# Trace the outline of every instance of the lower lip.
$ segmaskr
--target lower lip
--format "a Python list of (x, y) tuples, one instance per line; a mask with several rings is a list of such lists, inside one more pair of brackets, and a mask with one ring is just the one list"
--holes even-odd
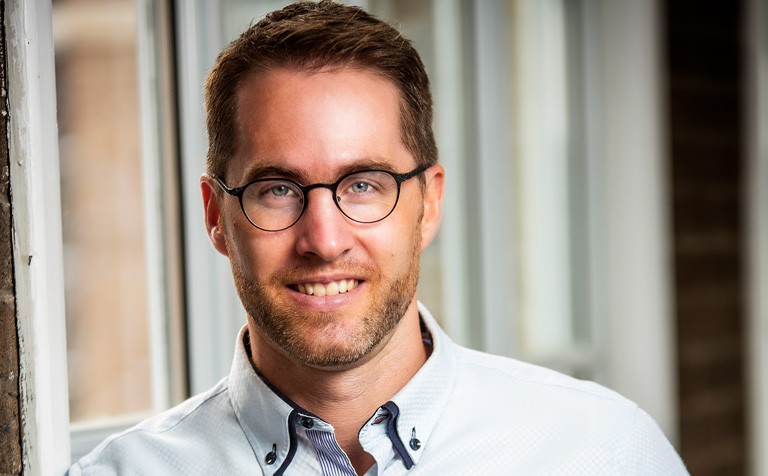
[(287, 288), (292, 298), (299, 306), (313, 311), (326, 312), (332, 312), (350, 304), (358, 295), (365, 282), (359, 282), (355, 288), (345, 293), (341, 293), (336, 295), (319, 297), (298, 292), (292, 288)]

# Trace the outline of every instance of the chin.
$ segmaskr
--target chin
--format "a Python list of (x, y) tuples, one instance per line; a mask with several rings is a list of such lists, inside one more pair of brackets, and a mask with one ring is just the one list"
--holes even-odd
[(310, 367), (328, 370), (342, 370), (354, 367), (370, 359), (389, 337), (391, 331), (383, 335), (363, 329), (351, 329), (336, 327), (332, 330), (320, 330), (298, 329), (279, 344), (285, 353), (292, 359)]

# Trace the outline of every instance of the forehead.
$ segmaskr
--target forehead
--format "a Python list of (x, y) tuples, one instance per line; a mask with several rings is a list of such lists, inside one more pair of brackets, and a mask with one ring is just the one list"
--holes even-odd
[(229, 163), (228, 174), (236, 179), (247, 178), (250, 169), (268, 167), (284, 168), (317, 180), (328, 180), (336, 171), (365, 162), (388, 163), (393, 170), (407, 170), (415, 163), (403, 144), (400, 127), (400, 97), (392, 81), (370, 71), (350, 68), (336, 68), (311, 72), (288, 69), (278, 69), (249, 76), (241, 84), (237, 93), (237, 108), (238, 140), (236, 157)]

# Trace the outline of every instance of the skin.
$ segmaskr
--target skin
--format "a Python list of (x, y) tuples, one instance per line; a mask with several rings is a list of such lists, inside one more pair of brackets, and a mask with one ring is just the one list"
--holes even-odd
[[(201, 177), (207, 232), (215, 248), (230, 259), (239, 292), (249, 315), (248, 322), (253, 364), (274, 386), (300, 405), (334, 425), (337, 440), (360, 475), (370, 468), (375, 460), (361, 448), (356, 434), (377, 408), (404, 386), (425, 362), (429, 353), (422, 343), (415, 292), (419, 253), (432, 241), (440, 223), (444, 180), (444, 169), (438, 164), (425, 171), (423, 188), (417, 178), (404, 182), (396, 209), (385, 220), (371, 224), (358, 224), (344, 217), (334, 205), (331, 192), (323, 188), (310, 191), (307, 208), (298, 223), (286, 230), (274, 233), (258, 230), (247, 221), (236, 198), (223, 194), (210, 176)], [(333, 182), (351, 168), (375, 165), (401, 173), (416, 169), (416, 162), (403, 144), (400, 132), (398, 94), (392, 82), (366, 70), (341, 68), (309, 72), (281, 69), (250, 76), (238, 90), (239, 153), (229, 162), (224, 180), (231, 186), (243, 185), (265, 166), (288, 172), (301, 183)], [(307, 296), (296, 291), (293, 285), (304, 282), (327, 282), (344, 278), (360, 279), (360, 285), (352, 291), (332, 297)], [(280, 316), (280, 323), (293, 338), (291, 346), (276, 338), (264, 324), (261, 307), (266, 307), (268, 317)], [(388, 300), (402, 301), (394, 321), (387, 323), (380, 311)], [(372, 337), (371, 327), (384, 331)]]

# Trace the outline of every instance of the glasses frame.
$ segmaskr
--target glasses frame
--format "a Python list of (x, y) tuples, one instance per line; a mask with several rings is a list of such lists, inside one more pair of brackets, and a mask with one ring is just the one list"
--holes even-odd
[[(333, 194), (333, 202), (341, 213), (349, 219), (357, 223), (369, 224), (379, 222), (389, 217), (398, 205), (402, 183), (426, 171), (430, 166), (420, 166), (410, 172), (404, 173), (398, 173), (381, 169), (364, 169), (345, 174), (333, 183), (316, 183), (305, 186), (291, 179), (279, 177), (268, 177), (252, 180), (241, 186), (232, 188), (227, 185), (221, 177), (215, 175), (214, 178), (223, 191), (230, 195), (238, 198), (242, 212), (250, 224), (260, 230), (267, 232), (280, 232), (293, 226), (301, 219), (307, 207), (309, 199), (308, 191), (318, 188), (325, 188), (331, 190)], [(363, 221), (354, 219), (344, 212), (336, 198), (338, 186), (350, 176), (369, 172), (376, 172), (388, 174), (394, 179), (397, 185), (397, 194), (391, 210), (381, 218), (373, 221)], [(293, 222), (282, 228), (275, 230), (266, 229), (255, 224), (246, 212), (243, 201), (243, 196), (246, 188), (255, 183), (278, 180), (288, 182), (296, 186), (302, 193), (303, 202), (301, 211)]]

